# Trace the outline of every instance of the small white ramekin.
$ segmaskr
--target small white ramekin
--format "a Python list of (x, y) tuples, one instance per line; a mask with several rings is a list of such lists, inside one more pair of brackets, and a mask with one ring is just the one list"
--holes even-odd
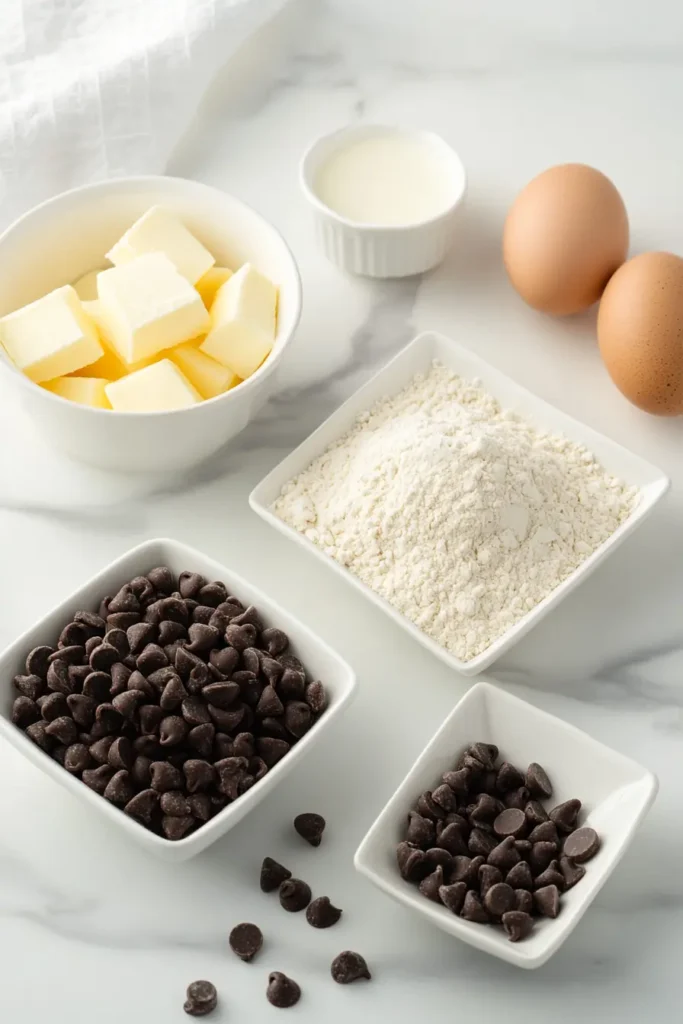
[[(464, 198), (466, 190), (466, 171), (458, 155), (442, 138), (433, 133), (379, 125), (361, 125), (347, 127), (318, 138), (306, 151), (300, 164), (300, 179), (302, 190), (314, 213), (318, 239), (327, 258), (342, 269), (355, 274), (377, 278), (400, 278), (425, 272), (441, 263), (451, 244), (456, 211)], [(354, 222), (336, 213), (321, 200), (315, 190), (316, 175), (323, 164), (333, 153), (342, 149), (350, 143), (382, 134), (401, 135), (425, 142), (452, 163), (455, 189), (451, 203), (437, 216), (412, 224), (387, 226)]]

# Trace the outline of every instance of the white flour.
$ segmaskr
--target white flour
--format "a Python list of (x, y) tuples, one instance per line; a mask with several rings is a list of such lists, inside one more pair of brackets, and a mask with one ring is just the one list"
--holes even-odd
[(560, 437), (540, 433), (510, 412), (502, 410), (494, 398), (437, 363), (427, 375), (419, 375), (398, 395), (381, 401), (360, 417), (352, 429), (286, 486), (274, 506), (275, 513), (345, 567), (461, 660), (469, 660), (485, 649), (548, 594), (614, 532), (636, 504), (637, 491), (606, 473), (588, 450)]

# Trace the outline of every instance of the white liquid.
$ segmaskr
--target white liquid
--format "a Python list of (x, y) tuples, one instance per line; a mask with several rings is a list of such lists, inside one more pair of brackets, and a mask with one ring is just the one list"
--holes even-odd
[(387, 226), (414, 224), (433, 218), (446, 210), (455, 199), (460, 185), (456, 170), (447, 153), (428, 141), (407, 134), (393, 133), (373, 136), (353, 142), (331, 155), (318, 171), (314, 183), (314, 190), (323, 203), (338, 214), (355, 223)]

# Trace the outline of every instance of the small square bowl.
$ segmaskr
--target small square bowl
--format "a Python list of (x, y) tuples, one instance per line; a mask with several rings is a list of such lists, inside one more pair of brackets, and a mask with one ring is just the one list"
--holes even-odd
[[(156, 539), (145, 542), (123, 555), (100, 572), (10, 645), (0, 656), (0, 734), (29, 760), (82, 801), (149, 851), (169, 861), (184, 861), (201, 852), (232, 828), (278, 785), (324, 734), (351, 699), (356, 688), (356, 678), (350, 666), (319, 637), (260, 590), (229, 569), (189, 546), (169, 539)], [(14, 676), (25, 671), (24, 664), (27, 653), (37, 645), (54, 643), (60, 631), (76, 610), (95, 610), (103, 596), (115, 593), (127, 581), (160, 565), (168, 565), (176, 575), (185, 570), (196, 571), (211, 580), (222, 580), (230, 592), (247, 605), (254, 604), (267, 626), (277, 626), (289, 635), (291, 649), (313, 675), (324, 682), (328, 698), (328, 707), (315, 724), (265, 776), (249, 790), (190, 835), (178, 841), (171, 841), (146, 829), (86, 786), (38, 747), (11, 720), (11, 707), (16, 694), (12, 684)]]
[[(250, 495), (250, 506), (268, 523), (312, 552), (390, 616), (426, 648), (462, 675), (477, 675), (501, 656), (554, 608), (636, 529), (668, 490), (669, 480), (660, 470), (606, 437), (577, 421), (531, 393), (459, 343), (436, 333), (426, 332), (417, 337), (338, 409), (296, 449), (273, 469)], [(607, 540), (547, 596), (481, 653), (469, 661), (462, 661), (426, 634), (385, 600), (273, 512), (272, 507), (285, 484), (304, 470), (321, 453), (350, 429), (359, 415), (369, 409), (380, 399), (397, 394), (416, 374), (427, 372), (436, 359), (466, 380), (476, 380), (507, 409), (516, 413), (541, 430), (561, 435), (588, 448), (607, 471), (640, 490), (640, 499), (630, 515)]]
[[(355, 855), (355, 868), (384, 892), (450, 934), (483, 951), (523, 968), (534, 969), (546, 962), (566, 940), (621, 859), (657, 793), (658, 781), (652, 773), (572, 726), (484, 681), (473, 686), (439, 729), (364, 838)], [(423, 896), (416, 887), (400, 877), (396, 861), (396, 845), (404, 838), (407, 815), (421, 793), (434, 788), (443, 772), (453, 767), (457, 758), (470, 743), (477, 741), (494, 743), (500, 747), (501, 757), (522, 768), (534, 760), (545, 768), (554, 786), (553, 805), (578, 796), (583, 805), (579, 821), (596, 829), (601, 838), (601, 849), (586, 865), (585, 878), (562, 896), (560, 913), (556, 919), (538, 920), (530, 937), (517, 943), (510, 942), (502, 928), (467, 922)]]

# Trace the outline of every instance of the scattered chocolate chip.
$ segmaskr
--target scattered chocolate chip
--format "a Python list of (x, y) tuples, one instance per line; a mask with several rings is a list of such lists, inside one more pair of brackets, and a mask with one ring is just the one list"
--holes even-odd
[(529, 936), (533, 928), (533, 920), (529, 913), (518, 910), (511, 910), (504, 914), (502, 918), (502, 923), (510, 941), (515, 942), (519, 941)]
[(183, 1007), (186, 1014), (197, 1017), (202, 1016), (206, 1016), (215, 1010), (218, 1002), (217, 991), (214, 985), (208, 981), (200, 980), (190, 984), (187, 989), (187, 997)]
[(328, 897), (318, 897), (309, 904), (306, 910), (306, 918), (309, 924), (315, 928), (322, 929), (330, 927), (337, 923), (342, 915), (342, 910), (332, 905)]
[(339, 954), (333, 961), (331, 967), (331, 972), (333, 980), (339, 984), (349, 984), (361, 979), (371, 980), (371, 974), (364, 958), (359, 954), (355, 952), (347, 950)]
[(326, 824), (325, 820), (320, 814), (308, 812), (297, 815), (294, 820), (294, 827), (297, 833), (308, 842), (311, 846), (316, 847), (320, 846), (322, 837)]
[(260, 877), (260, 887), (263, 892), (271, 892), (279, 888), (282, 883), (291, 878), (291, 872), (285, 867), (269, 857), (265, 857), (262, 863)]
[(301, 991), (299, 985), (292, 979), (281, 972), (272, 972), (268, 978), (268, 984), (266, 992), (268, 1001), (274, 1006), (278, 1008), (289, 1008), (295, 1005), (299, 1000), (301, 996)]
[(230, 933), (229, 939), (229, 943), (232, 950), (239, 958), (246, 962), (250, 962), (261, 949), (263, 944), (263, 936), (261, 931), (256, 925), (249, 923), (241, 923), (233, 928)]
[(564, 841), (563, 850), (564, 855), (576, 863), (580, 864), (584, 863), (593, 857), (597, 852), (600, 847), (600, 840), (596, 831), (589, 827), (582, 827), (569, 834)]
[(281, 883), (279, 891), (280, 905), (286, 910), (290, 912), (299, 912), (306, 908), (311, 900), (312, 895), (310, 887), (304, 881), (290, 877)]

